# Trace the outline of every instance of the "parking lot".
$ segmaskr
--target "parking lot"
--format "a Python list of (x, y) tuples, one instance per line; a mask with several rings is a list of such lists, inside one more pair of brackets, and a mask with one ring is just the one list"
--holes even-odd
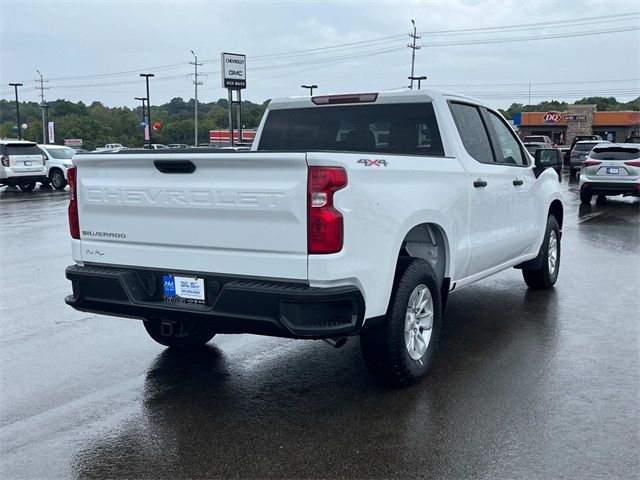
[(168, 351), (149, 339), (140, 322), (72, 311), (62, 300), (71, 290), (63, 270), (71, 261), (66, 212), (69, 192), (40, 189), (30, 193), (0, 189), (0, 300), (2, 307), (0, 350), (0, 478), (309, 478), (636, 478), (640, 467), (638, 444), (640, 402), (638, 300), (640, 292), (640, 201), (616, 196), (602, 204), (580, 205), (576, 180), (564, 175), (565, 209), (560, 277), (554, 291), (528, 291), (519, 271), (511, 269), (451, 295), (439, 354), (425, 382), (411, 388), (391, 389), (376, 381), (365, 369), (356, 337), (337, 350), (320, 341), (301, 341), (243, 335), (216, 336), (204, 349), (190, 353)]

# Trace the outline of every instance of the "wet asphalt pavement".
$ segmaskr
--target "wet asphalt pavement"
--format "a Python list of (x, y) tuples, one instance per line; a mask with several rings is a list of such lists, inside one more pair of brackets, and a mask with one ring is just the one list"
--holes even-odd
[(218, 336), (196, 353), (167, 351), (147, 337), (141, 322), (76, 312), (62, 302), (71, 289), (63, 270), (71, 263), (66, 216), (68, 193), (36, 189), (31, 195), (0, 188), (0, 478), (320, 478), (577, 478), (637, 478), (640, 467), (640, 314), (640, 201), (612, 196), (604, 205), (579, 206), (577, 184), (564, 178), (565, 215), (560, 276), (555, 291), (528, 291), (519, 271), (512, 269), (452, 294), (446, 315), (440, 351), (426, 382), (399, 391), (382, 385), (366, 372), (356, 338), (338, 351), (320, 341), (299, 341), (248, 336)]

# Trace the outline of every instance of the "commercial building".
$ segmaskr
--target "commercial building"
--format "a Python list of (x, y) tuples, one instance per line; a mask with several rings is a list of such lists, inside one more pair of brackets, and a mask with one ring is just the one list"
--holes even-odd
[(608, 111), (598, 112), (595, 105), (572, 105), (563, 112), (552, 111), (546, 112), (519, 112), (514, 115), (514, 124), (519, 128), (521, 136), (536, 135), (547, 135), (556, 143), (561, 144), (570, 144), (575, 135), (600, 135), (603, 139), (618, 142), (624, 142), (627, 138), (640, 136), (640, 111)]

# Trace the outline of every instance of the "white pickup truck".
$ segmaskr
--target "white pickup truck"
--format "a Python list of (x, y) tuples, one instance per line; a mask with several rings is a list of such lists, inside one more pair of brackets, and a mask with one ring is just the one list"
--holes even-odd
[(151, 337), (165, 346), (187, 348), (205, 344), (217, 333), (248, 333), (304, 339), (323, 339), (339, 347), (348, 336), (359, 335), (363, 354), (370, 371), (399, 386), (414, 383), (426, 374), (436, 351), (445, 303), (450, 292), (511, 267), (521, 268), (529, 288), (552, 288), (558, 276), (563, 207), (557, 172), (562, 162), (558, 150), (538, 150), (534, 161), (502, 116), (491, 107), (470, 98), (433, 91), (415, 91), (324, 96), (273, 100), (265, 114), (250, 152), (204, 152), (200, 150), (131, 151), (112, 154), (75, 155), (68, 177), (72, 190), (69, 211), (74, 264), (65, 271), (74, 288), (65, 301), (77, 310), (141, 319)]

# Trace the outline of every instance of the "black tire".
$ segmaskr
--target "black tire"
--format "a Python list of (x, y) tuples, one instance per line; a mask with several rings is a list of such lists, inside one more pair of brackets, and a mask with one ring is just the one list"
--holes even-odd
[(50, 172), (50, 181), (53, 187), (57, 190), (63, 190), (67, 186), (67, 182), (65, 178), (63, 173), (59, 169), (55, 169)]
[(569, 169), (570, 176), (575, 176), (578, 171), (577, 169), (570, 168), (570, 171)]
[[(442, 318), (442, 302), (439, 283), (436, 275), (430, 264), (422, 259), (401, 257), (398, 263), (391, 297), (387, 313), (382, 323), (364, 328), (360, 335), (361, 351), (368, 369), (375, 375), (389, 383), (398, 386), (405, 386), (415, 384), (425, 377), (434, 359), (438, 345)], [(411, 294), (422, 285), (427, 287), (431, 296), (433, 311), (433, 320), (430, 337), (423, 355), (417, 359), (412, 359), (405, 337), (405, 321)]]
[(581, 203), (586, 204), (590, 204), (592, 199), (593, 194), (587, 191), (581, 190), (580, 193), (580, 199)]
[(31, 181), (23, 182), (18, 183), (19, 188), (24, 192), (31, 192), (35, 187), (37, 182), (34, 180)]
[(607, 200), (607, 197), (604, 195), (598, 195), (596, 199), (596, 205), (602, 205), (606, 204)]
[[(172, 348), (189, 349), (196, 348), (205, 344), (214, 337), (216, 333), (210, 325), (194, 322), (182, 322), (164, 321), (160, 319), (146, 319), (143, 322), (145, 328), (150, 337), (159, 344)], [(162, 335), (162, 329), (164, 328), (165, 333), (172, 333), (169, 335)], [(161, 326), (164, 322), (165, 326)]]
[[(540, 250), (539, 257), (541, 260), (541, 264), (540, 268), (534, 269), (523, 269), (522, 272), (525, 283), (532, 289), (542, 290), (552, 288), (556, 282), (559, 274), (561, 255), (561, 238), (559, 226), (554, 216), (548, 216), (544, 240)], [(549, 254), (552, 236), (555, 236), (555, 249), (556, 253), (555, 258), (555, 262), (551, 262)], [(553, 268), (549, 265), (553, 263)]]

